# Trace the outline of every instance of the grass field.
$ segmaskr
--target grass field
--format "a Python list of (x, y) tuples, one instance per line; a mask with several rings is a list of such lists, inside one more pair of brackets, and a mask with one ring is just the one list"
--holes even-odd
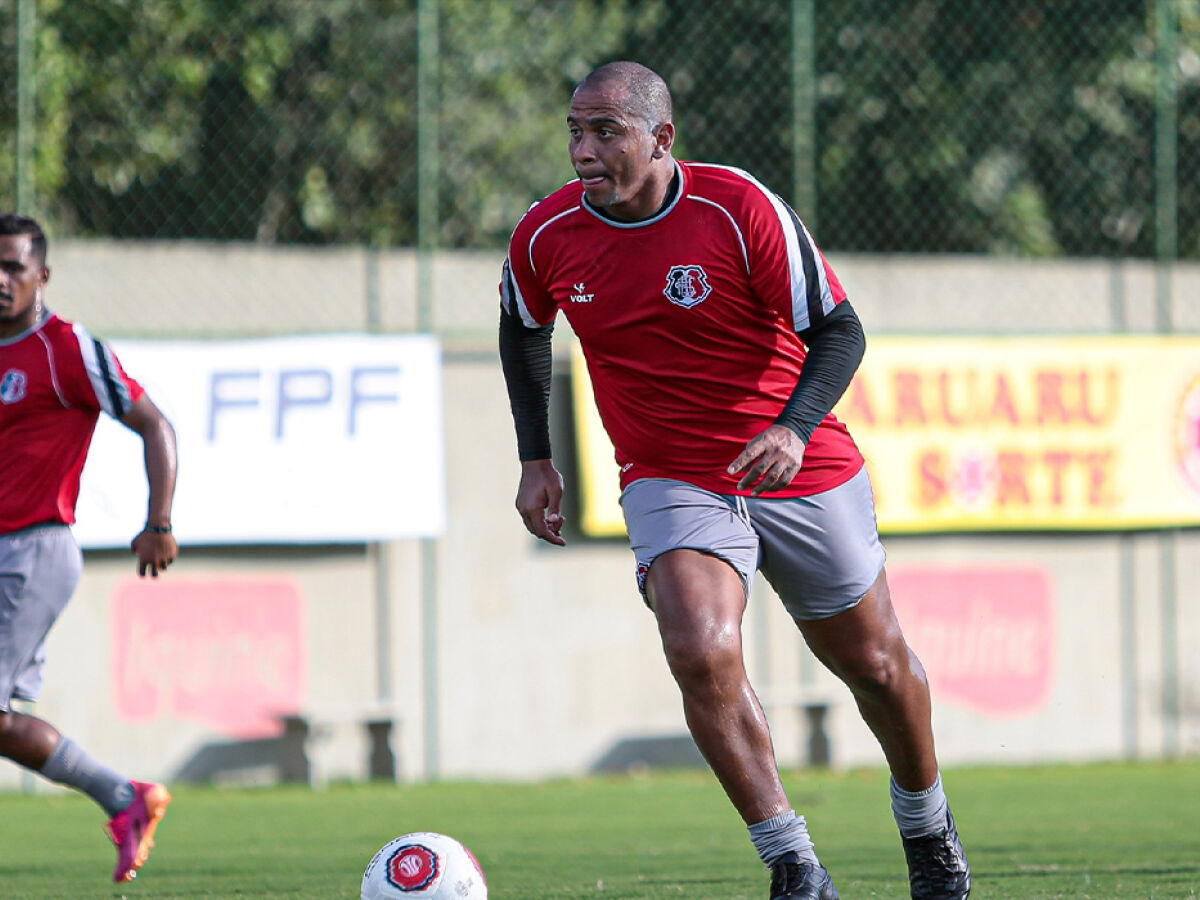
[[(138, 881), (126, 886), (111, 886), (112, 851), (100, 831), (103, 816), (87, 799), (68, 793), (0, 794), (0, 896), (7, 900), (83, 898), (357, 898), (361, 871), (378, 846), (412, 829), (452, 833), (473, 848), (488, 876), (492, 900), (687, 898), (698, 900), (766, 900), (766, 877), (734, 812), (707, 772), (680, 772), (641, 777), (572, 780), (533, 784), (344, 785), (317, 792), (294, 788), (220, 790), (181, 788), (158, 836), (158, 846)], [(1200, 897), (1200, 760), (1176, 763), (950, 770), (945, 776), (975, 876), (974, 898), (1181, 898)], [(809, 819), (819, 851), (845, 898), (907, 898), (902, 852), (888, 810), (886, 773), (873, 770), (844, 773), (792, 772), (784, 778), (794, 803)]]

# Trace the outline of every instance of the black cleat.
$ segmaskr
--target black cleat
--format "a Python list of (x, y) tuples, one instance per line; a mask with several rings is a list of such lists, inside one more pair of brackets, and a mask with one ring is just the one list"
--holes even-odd
[(780, 860), (771, 866), (770, 900), (839, 900), (838, 893), (827, 870), (820, 865)]
[(952, 815), (947, 808), (946, 828), (931, 834), (913, 838), (903, 838), (903, 846), (908, 866), (911, 896), (915, 900), (966, 900), (970, 894), (971, 872)]

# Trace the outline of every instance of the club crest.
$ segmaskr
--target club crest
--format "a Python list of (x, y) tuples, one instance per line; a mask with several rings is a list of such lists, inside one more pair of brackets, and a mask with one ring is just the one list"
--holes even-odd
[(19, 402), (26, 396), (28, 379), (24, 371), (17, 369), (8, 369), (0, 379), (0, 402), (7, 405)]
[(704, 269), (698, 265), (672, 266), (667, 275), (667, 282), (664, 293), (668, 300), (675, 304), (689, 309), (704, 301), (712, 291)]

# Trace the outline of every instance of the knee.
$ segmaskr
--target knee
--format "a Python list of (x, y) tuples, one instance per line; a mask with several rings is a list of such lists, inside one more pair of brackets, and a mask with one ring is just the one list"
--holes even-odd
[(906, 644), (902, 641), (859, 647), (849, 658), (841, 660), (837, 667), (838, 675), (857, 696), (878, 697), (890, 696), (902, 691), (915, 679), (923, 681), (924, 675), (919, 663)]
[(720, 681), (731, 672), (741, 671), (741, 650), (736, 628), (714, 626), (699, 631), (667, 632), (662, 633), (662, 642), (665, 658), (674, 677), (681, 685), (710, 683)]

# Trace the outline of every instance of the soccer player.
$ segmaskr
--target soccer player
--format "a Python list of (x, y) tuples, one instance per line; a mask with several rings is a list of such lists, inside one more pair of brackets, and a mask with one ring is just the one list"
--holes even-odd
[(767, 722), (745, 672), (740, 627), (753, 574), (761, 568), (817, 658), (847, 684), (891, 767), (891, 804), (902, 837), (913, 898), (966, 898), (971, 877), (934, 757), (929, 690), (921, 665), (906, 643), (891, 606), (868, 473), (847, 428), (830, 414), (861, 360), (865, 344), (861, 326), (837, 278), (796, 213), (749, 174), (733, 168), (675, 160), (671, 93), (659, 75), (634, 62), (615, 62), (596, 69), (575, 89), (567, 118), (570, 157), (578, 178), (531, 207), (515, 229), (501, 278), (500, 351), (516, 428), (521, 474), (515, 503), (527, 529), (541, 540), (563, 546), (562, 478), (552, 461), (548, 419), (552, 323), (561, 308), (583, 346), (600, 415), (617, 453), (624, 511), (641, 593), (656, 618), (667, 663), (680, 689), (689, 731), (746, 824), (758, 853), (771, 872), (771, 900), (830, 900), (838, 896), (830, 875), (818, 860), (804, 817), (795, 814), (781, 784)]
[(114, 882), (131, 881), (147, 859), (157, 825), (172, 798), (162, 785), (131, 780), (104, 765), (46, 721), (10, 708), (12, 699), (36, 700), (42, 687), (46, 636), (72, 595), (81, 574), (82, 556), (71, 532), (82, 469), (100, 411), (110, 414), (142, 437), (149, 492), (147, 523), (130, 544), (141, 575), (156, 577), (174, 561), (179, 550), (170, 526), (176, 475), (176, 443), (173, 428), (137, 382), (127, 376), (109, 347), (79, 325), (63, 320), (45, 307), (44, 292), (49, 276), (46, 236), (38, 223), (30, 218), (0, 214), (0, 459), (5, 470), (0, 483), (0, 754), (56, 783), (67, 785), (89, 794), (108, 814), (107, 831), (118, 851)]

